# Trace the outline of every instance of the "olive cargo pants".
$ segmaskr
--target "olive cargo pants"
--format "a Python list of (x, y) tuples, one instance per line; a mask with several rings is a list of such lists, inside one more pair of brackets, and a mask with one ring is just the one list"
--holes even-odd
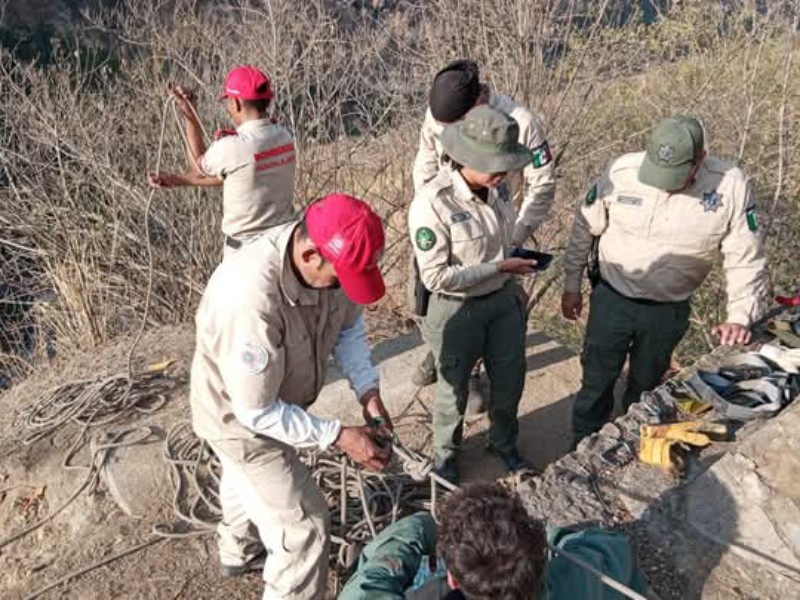
[(642, 393), (656, 388), (669, 367), (672, 352), (687, 331), (690, 308), (689, 301), (663, 303), (635, 300), (622, 296), (602, 281), (592, 292), (583, 356), (583, 379), (582, 386), (576, 397), (573, 409), (573, 427), (577, 441), (602, 428), (611, 414), (614, 406), (614, 388), (626, 358), (630, 354), (629, 376), (623, 399), (623, 407), (627, 411), (631, 404), (638, 402)]
[(498, 291), (483, 297), (463, 299), (436, 294), (431, 297), (427, 315), (422, 324), (423, 337), (435, 356), (438, 375), (434, 413), (434, 445), (438, 463), (455, 457), (461, 441), (470, 374), (477, 360), (482, 357), (490, 382), (489, 414), (491, 422), (490, 441), (494, 449), (500, 452), (508, 452), (516, 447), (518, 432), (517, 411), (524, 385), (526, 366), (525, 350), (526, 316), (522, 301), (523, 292), (515, 282), (509, 282)]

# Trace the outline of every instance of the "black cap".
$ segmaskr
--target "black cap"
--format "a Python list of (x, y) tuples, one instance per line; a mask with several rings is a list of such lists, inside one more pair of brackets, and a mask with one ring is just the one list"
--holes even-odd
[(479, 79), (479, 69), (476, 62), (468, 59), (460, 59), (450, 63), (436, 74), (431, 89), (429, 99), (429, 107), (435, 120), (445, 123), (451, 123), (459, 120), (474, 106), (480, 95), (481, 87)]

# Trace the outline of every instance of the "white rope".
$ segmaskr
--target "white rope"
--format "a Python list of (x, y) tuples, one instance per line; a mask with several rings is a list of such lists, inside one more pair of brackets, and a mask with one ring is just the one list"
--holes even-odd
[[(129, 350), (127, 358), (127, 370), (129, 391), (133, 384), (133, 355), (143, 336), (150, 310), (154, 277), (154, 259), (152, 245), (150, 238), (150, 215), (156, 188), (151, 188), (145, 205), (144, 222), (145, 238), (147, 243), (148, 265), (148, 282), (144, 308), (139, 329)], [(156, 173), (160, 172), (166, 127), (167, 115), (170, 105), (174, 104), (174, 97), (170, 95), (166, 99), (163, 104), (159, 139), (155, 165)]]
[[(144, 222), (145, 237), (147, 244), (148, 266), (148, 282), (144, 308), (139, 329), (129, 350), (127, 358), (127, 372), (129, 384), (129, 392), (133, 381), (133, 369), (132, 365), (134, 352), (141, 340), (144, 333), (152, 301), (152, 293), (154, 278), (154, 257), (150, 235), (150, 220), (152, 204), (158, 188), (151, 188), (145, 205)], [(176, 99), (175, 95), (169, 94), (165, 100), (162, 108), (160, 130), (156, 157), (155, 170), (156, 174), (160, 173), (162, 162), (168, 112), (171, 108), (176, 124), (187, 149), (192, 154), (195, 164), (199, 157), (195, 156), (189, 143), (187, 134), (181, 126), (180, 119), (177, 112)], [(191, 102), (187, 102), (202, 132), (207, 143), (210, 139), (207, 131), (202, 124), (196, 109)]]
[(605, 585), (619, 592), (625, 596), (634, 600), (648, 600), (646, 597), (628, 587), (603, 573), (588, 563), (574, 555), (556, 546), (548, 544), (549, 549), (556, 554), (589, 572), (596, 576)]

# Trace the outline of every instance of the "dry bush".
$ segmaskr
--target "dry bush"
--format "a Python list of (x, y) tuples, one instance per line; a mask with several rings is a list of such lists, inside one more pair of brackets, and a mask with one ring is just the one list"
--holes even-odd
[[(762, 207), (768, 214), (775, 285), (786, 286), (796, 277), (788, 259), (798, 254), (796, 138), (799, 61), (790, 54), (796, 37), (791, 3), (772, 1), (759, 13), (748, 1), (722, 12), (715, 2), (678, 2), (656, 25), (641, 25), (633, 2), (565, 0), (443, 0), (383, 2), (359, 10), (350, 3), (282, 0), (216, 3), (144, 0), (113, 9), (87, 12), (47, 65), (26, 62), (6, 50), (0, 58), (0, 161), (9, 181), (0, 187), (0, 245), (16, 265), (25, 262), (25, 283), (34, 303), (35, 330), (57, 339), (60, 354), (91, 346), (134, 330), (143, 311), (148, 278), (147, 241), (155, 251), (150, 326), (190, 320), (205, 281), (220, 258), (220, 192), (184, 190), (155, 193), (150, 230), (144, 230), (143, 214), (150, 195), (144, 176), (156, 163), (166, 81), (189, 83), (199, 91), (201, 116), (209, 129), (228, 126), (222, 109), (213, 100), (229, 67), (242, 62), (257, 64), (272, 75), (278, 94), (274, 116), (292, 126), (299, 146), (297, 204), (338, 188), (365, 197), (384, 216), (391, 236), (385, 263), (391, 293), (370, 315), (379, 336), (404, 326), (406, 255), (405, 211), (412, 196), (410, 170), (430, 79), (445, 62), (460, 55), (476, 58), (491, 86), (522, 101), (544, 116), (555, 152), (562, 152), (557, 207), (538, 239), (544, 248), (563, 249), (574, 205), (603, 164), (621, 152), (641, 148), (650, 128), (659, 118), (675, 112), (692, 112), (705, 120), (713, 152), (737, 158), (758, 181)], [(704, 333), (719, 316), (721, 281), (716, 273), (694, 302), (697, 327), (686, 344), (687, 353), (697, 353), (708, 341)], [(536, 315), (555, 336), (577, 345), (582, 331), (554, 318), (561, 274), (556, 269), (545, 280)], [(185, 162), (180, 135), (168, 111), (162, 168), (180, 168)]]

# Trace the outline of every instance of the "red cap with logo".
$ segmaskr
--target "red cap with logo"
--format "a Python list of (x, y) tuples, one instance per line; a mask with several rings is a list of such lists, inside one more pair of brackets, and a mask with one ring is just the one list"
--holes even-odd
[(313, 203), (306, 211), (306, 223), (309, 236), (325, 259), (332, 263), (344, 292), (354, 302), (360, 304), (370, 304), (380, 299), (385, 294), (385, 285), (378, 265), (385, 247), (385, 235), (381, 219), (366, 203), (346, 194), (331, 194)]
[(231, 97), (246, 100), (257, 100), (261, 99), (268, 100), (272, 99), (273, 95), (269, 78), (260, 70), (252, 66), (245, 65), (236, 67), (230, 71), (226, 78), (224, 90), (219, 99), (223, 99)]

